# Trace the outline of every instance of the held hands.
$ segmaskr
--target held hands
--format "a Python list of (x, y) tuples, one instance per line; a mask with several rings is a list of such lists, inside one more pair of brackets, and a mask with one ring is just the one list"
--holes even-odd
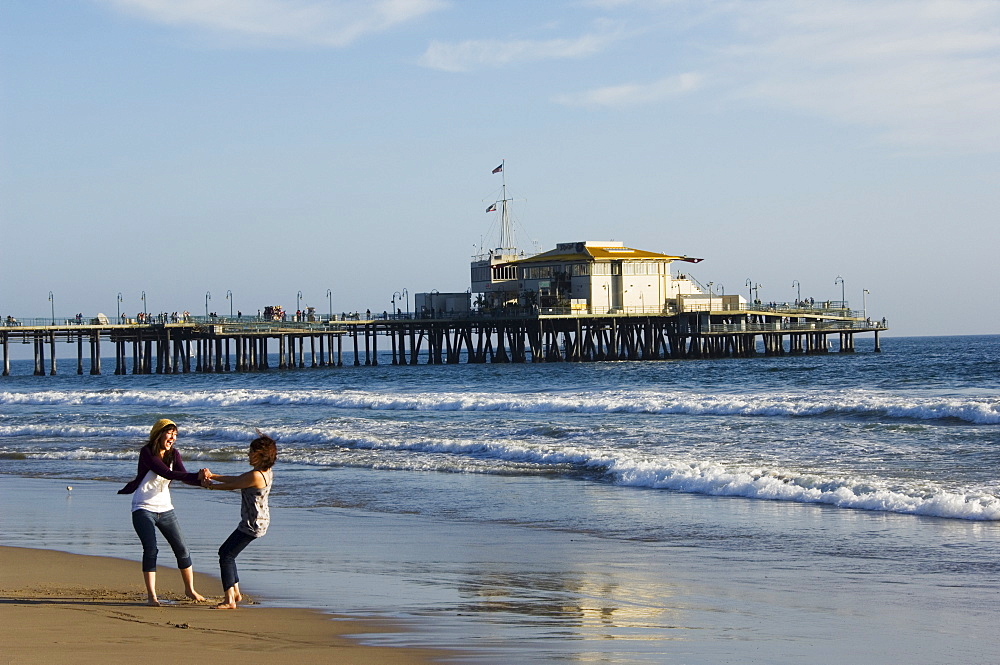
[(213, 475), (208, 468), (202, 468), (198, 474), (200, 483), (202, 487), (211, 488)]

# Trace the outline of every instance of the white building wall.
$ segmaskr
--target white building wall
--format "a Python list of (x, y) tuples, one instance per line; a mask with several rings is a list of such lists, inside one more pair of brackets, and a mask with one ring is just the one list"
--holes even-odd
[(678, 295), (702, 293), (696, 284), (685, 277), (674, 279), (669, 272), (669, 264), (662, 262), (662, 273), (641, 275), (599, 274), (574, 279), (574, 297), (587, 297), (593, 313), (603, 313), (629, 311), (636, 312), (643, 311), (651, 313), (662, 312), (668, 309), (676, 309), (676, 302)]
[(589, 295), (588, 299), (591, 307), (591, 311), (598, 314), (605, 314), (610, 312), (615, 307), (616, 298), (614, 294), (612, 283), (610, 275), (590, 276), (588, 285)]
[(660, 288), (660, 280), (653, 276), (646, 276), (645, 278), (637, 277), (624, 277), (622, 281), (623, 292), (622, 297), (622, 306), (626, 312), (634, 311), (645, 312), (658, 312), (662, 310), (664, 304), (662, 298), (662, 288)]
[[(637, 312), (658, 313), (678, 310), (678, 299), (686, 295), (697, 295), (703, 293), (696, 283), (683, 273), (671, 275), (671, 261), (644, 261), (623, 259), (612, 261), (601, 261), (588, 264), (591, 274), (570, 276), (570, 293), (559, 293), (563, 297), (578, 304), (585, 301), (593, 313)], [(539, 294), (545, 289), (552, 290), (555, 279), (550, 275), (545, 278), (530, 278), (520, 274), (521, 279), (518, 285), (521, 293), (532, 291)], [(553, 260), (551, 271), (569, 270), (580, 261), (564, 264)], [(528, 266), (528, 269), (542, 270), (545, 264)]]

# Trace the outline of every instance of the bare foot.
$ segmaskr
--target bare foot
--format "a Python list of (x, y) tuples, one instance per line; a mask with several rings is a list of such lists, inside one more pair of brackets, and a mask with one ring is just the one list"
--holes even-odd
[(206, 601), (206, 598), (197, 592), (192, 590), (185, 593), (191, 599), (197, 602), (202, 602)]
[(212, 609), (237, 609), (237, 605), (236, 602), (228, 603), (224, 602), (216, 605), (212, 606)]
[(160, 602), (157, 598), (153, 597), (148, 598), (146, 605), (151, 606), (158, 607), (162, 606)]

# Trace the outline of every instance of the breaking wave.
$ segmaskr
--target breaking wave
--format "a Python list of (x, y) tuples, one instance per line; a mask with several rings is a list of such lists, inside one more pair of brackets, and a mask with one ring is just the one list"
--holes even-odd
[(662, 415), (669, 414), (784, 417), (850, 416), (918, 420), (949, 420), (983, 425), (1000, 424), (1000, 400), (981, 397), (904, 397), (864, 391), (805, 393), (762, 393), (743, 395), (715, 393), (632, 391), (584, 391), (572, 393), (507, 393), (497, 392), (407, 393), (370, 391), (233, 389), (205, 391), (159, 391), (153, 390), (0, 392), (0, 405), (30, 405), (143, 406), (160, 408), (274, 406), (325, 406), (334, 409), (404, 411), (479, 411), (535, 413), (628, 413)]
[[(926, 479), (866, 478), (838, 474), (820, 469), (806, 471), (697, 458), (672, 452), (617, 448), (584, 442), (555, 441), (543, 436), (528, 440), (427, 436), (399, 437), (395, 431), (380, 433), (346, 431), (326, 424), (299, 426), (278, 426), (268, 431), (280, 442), (282, 462), (315, 466), (357, 466), (373, 468), (466, 473), (549, 473), (579, 474), (626, 486), (717, 496), (725, 496), (828, 505), (835, 507), (970, 520), (1000, 520), (1000, 497), (982, 488), (946, 488)], [(135, 455), (134, 443), (146, 435), (146, 427), (62, 427), (38, 425), (0, 427), (0, 437), (23, 437), (66, 441), (66, 446), (34, 445), (0, 447), (0, 457), (11, 460), (34, 459), (73, 460), (133, 460)], [(182, 446), (186, 460), (243, 461), (250, 431), (244, 427), (196, 427), (185, 427), (185, 436), (192, 435)], [(129, 446), (109, 445), (107, 440), (129, 439)]]

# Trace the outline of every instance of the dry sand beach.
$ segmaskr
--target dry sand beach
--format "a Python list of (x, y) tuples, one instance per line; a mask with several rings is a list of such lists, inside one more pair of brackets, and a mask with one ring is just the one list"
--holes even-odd
[[(3, 663), (28, 665), (46, 663), (100, 664), (134, 662), (145, 654), (188, 654), (200, 661), (219, 663), (274, 662), (285, 663), (351, 663), (424, 664), (443, 658), (443, 653), (425, 649), (363, 646), (345, 636), (381, 631), (379, 623), (352, 619), (346, 620), (303, 609), (251, 607), (235, 611), (212, 610), (208, 604), (186, 601), (176, 570), (160, 567), (161, 599), (172, 601), (161, 608), (144, 606), (145, 594), (134, 561), (15, 547), (0, 547), (0, 623), (4, 628)], [(217, 590), (218, 580), (200, 574), (197, 584), (202, 590)]]

